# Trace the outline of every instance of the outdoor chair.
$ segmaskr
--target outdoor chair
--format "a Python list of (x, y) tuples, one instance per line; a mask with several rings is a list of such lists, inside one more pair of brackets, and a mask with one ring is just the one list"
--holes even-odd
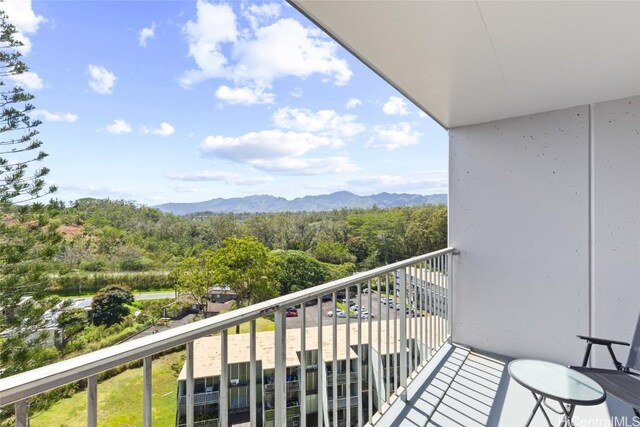
[[(614, 396), (629, 405), (633, 408), (637, 416), (640, 416), (640, 315), (639, 315), (631, 345), (629, 343), (612, 340), (583, 336), (578, 335), (578, 338), (587, 341), (587, 348), (583, 359), (582, 366), (578, 367), (572, 366), (572, 368), (590, 377), (600, 384), (609, 394)], [(606, 346), (612, 358), (615, 369), (590, 368), (587, 366), (593, 344)], [(628, 358), (626, 366), (618, 361), (612, 348), (613, 344), (617, 345), (630, 346)]]

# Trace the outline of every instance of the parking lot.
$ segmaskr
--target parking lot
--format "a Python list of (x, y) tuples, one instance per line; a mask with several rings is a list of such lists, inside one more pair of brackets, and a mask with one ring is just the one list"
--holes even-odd
[[(321, 306), (315, 305), (305, 307), (306, 311), (306, 327), (318, 326), (318, 309), (321, 308), (322, 312), (322, 325), (333, 325), (333, 317), (328, 316), (328, 312), (333, 310), (333, 302), (328, 302), (323, 302)], [(369, 313), (375, 319), (387, 319), (387, 305), (380, 303), (378, 293), (371, 293), (371, 302), (369, 302), (369, 294), (362, 294), (362, 306), (366, 307)], [(300, 328), (302, 323), (302, 309), (298, 308), (299, 317), (287, 317), (287, 328)], [(337, 317), (337, 324), (345, 324), (347, 320), (346, 317)], [(388, 309), (390, 319), (394, 319), (394, 314), (397, 315), (397, 312), (393, 309)], [(350, 320), (351, 325), (357, 322), (357, 318), (353, 317)], [(357, 297), (353, 297), (350, 302), (358, 304)], [(386, 298), (386, 294), (383, 294), (382, 298)], [(391, 299), (394, 296), (390, 295)]]

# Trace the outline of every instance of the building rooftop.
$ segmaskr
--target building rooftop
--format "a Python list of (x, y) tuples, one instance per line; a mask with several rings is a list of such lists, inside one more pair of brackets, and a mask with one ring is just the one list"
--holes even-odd
[[(194, 340), (194, 379), (221, 375), (221, 352), (220, 335), (215, 335)], [(256, 332), (256, 360), (261, 361), (263, 369), (275, 369), (275, 338), (274, 331)], [(228, 335), (228, 364), (245, 363), (250, 362), (250, 342), (248, 333)], [(301, 338), (300, 329), (287, 329), (286, 338), (286, 367), (293, 367), (300, 366), (299, 353), (301, 346)], [(388, 333), (385, 320), (381, 322), (382, 349), (381, 354), (387, 354), (387, 351), (393, 352), (395, 348), (399, 348), (397, 340), (394, 348), (394, 335), (393, 320), (389, 321), (390, 327)], [(333, 325), (327, 325), (322, 327), (323, 341), (322, 345), (323, 359), (327, 361), (333, 360), (334, 342), (331, 338)], [(336, 344), (337, 360), (346, 360), (346, 324), (337, 325), (337, 340)], [(318, 350), (317, 338), (318, 334), (317, 327), (306, 327), (306, 350)], [(357, 320), (353, 319), (350, 328), (350, 344), (352, 348), (358, 344), (358, 333)], [(378, 322), (373, 322), (372, 327), (372, 344), (376, 351), (379, 347), (378, 342)], [(362, 344), (368, 344), (368, 330), (363, 319)], [(178, 380), (186, 380), (186, 363), (180, 373)], [(350, 349), (349, 355), (351, 360), (359, 358), (357, 353)], [(389, 349), (385, 349), (388, 335)], [(407, 328), (407, 337), (411, 336)]]

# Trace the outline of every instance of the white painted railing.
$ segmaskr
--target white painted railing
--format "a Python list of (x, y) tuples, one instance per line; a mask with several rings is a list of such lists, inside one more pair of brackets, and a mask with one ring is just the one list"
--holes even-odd
[[(338, 361), (346, 367), (346, 373), (332, 376), (317, 375), (317, 390), (325, 395), (318, 398), (318, 425), (337, 424), (339, 404), (330, 406), (325, 402), (338, 402), (338, 384), (346, 390), (345, 402), (357, 401), (357, 414), (352, 414), (351, 405), (345, 405), (345, 419), (360, 426), (377, 421), (384, 403), (396, 398), (406, 399), (406, 387), (439, 348), (449, 339), (451, 331), (453, 285), (451, 272), (453, 247), (402, 261), (230, 312), (107, 348), (0, 380), (0, 406), (15, 405), (16, 427), (28, 426), (28, 402), (31, 397), (63, 385), (88, 379), (87, 426), (97, 426), (98, 374), (129, 362), (143, 359), (143, 418), (145, 427), (151, 427), (152, 399), (151, 365), (153, 355), (186, 344), (186, 427), (200, 426), (194, 419), (194, 407), (198, 399), (194, 391), (194, 340), (214, 334), (220, 334), (220, 373), (217, 425), (227, 427), (229, 410), (229, 364), (228, 329), (249, 321), (250, 367), (249, 373), (250, 425), (256, 425), (260, 402), (256, 401), (257, 381), (263, 374), (256, 369), (256, 319), (273, 315), (275, 319), (273, 357), (275, 368), (273, 419), (276, 426), (287, 426), (287, 398), (286, 342), (288, 334), (299, 334), (300, 372), (307, 372), (307, 330), (316, 330), (318, 343), (333, 343), (332, 348), (318, 352), (318, 367), (330, 367), (330, 372), (338, 372)], [(342, 318), (323, 316), (323, 303), (335, 313), (342, 295), (374, 315)], [(300, 305), (299, 327), (287, 329), (286, 307)], [(306, 414), (306, 375), (301, 375), (298, 393), (299, 413)], [(326, 327), (307, 328), (307, 310), (315, 312), (317, 323)], [(393, 366), (394, 375), (387, 375), (383, 366)], [(306, 416), (298, 419), (300, 427), (306, 426)], [(317, 305), (308, 307), (304, 303), (314, 299)], [(331, 295), (330, 303), (322, 300), (325, 295)], [(352, 383), (357, 385), (355, 394), (351, 394)], [(382, 299), (393, 302), (394, 307), (383, 303)], [(325, 396), (329, 387), (332, 395)]]

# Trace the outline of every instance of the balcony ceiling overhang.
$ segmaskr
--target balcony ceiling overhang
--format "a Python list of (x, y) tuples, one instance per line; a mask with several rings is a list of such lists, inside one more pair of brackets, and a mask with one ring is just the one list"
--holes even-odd
[(392, 85), (445, 127), (449, 128), (633, 96), (640, 94), (640, 1), (421, 1), (317, 0), (288, 0), (298, 9)]

